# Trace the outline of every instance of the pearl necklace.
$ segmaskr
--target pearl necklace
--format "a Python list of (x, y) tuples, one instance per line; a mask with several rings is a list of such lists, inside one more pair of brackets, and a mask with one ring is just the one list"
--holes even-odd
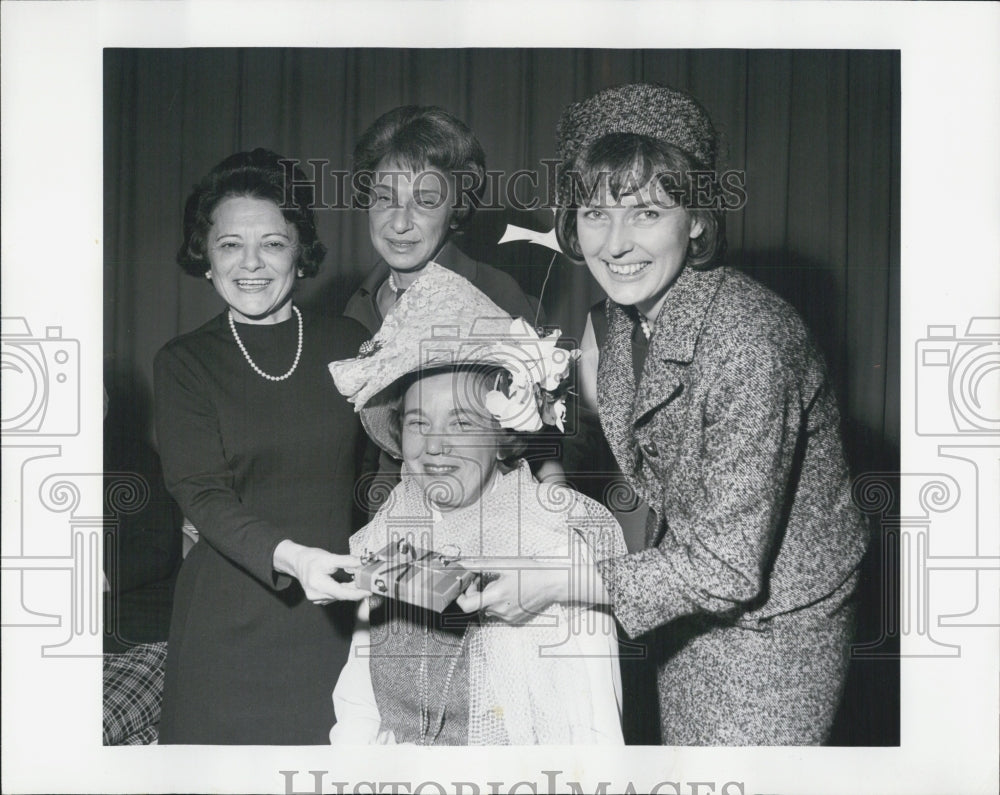
[(428, 642), (431, 630), (427, 623), (423, 625), (423, 653), (421, 657), (419, 669), (420, 699), (420, 735), (416, 744), (423, 745), (433, 745), (442, 731), (450, 688), (459, 660), (463, 656), (469, 629), (468, 624), (463, 632), (459, 647), (450, 661), (442, 687), (441, 704), (436, 720), (432, 723), (432, 719), (429, 687), (428, 664), (429, 649)]
[(640, 312), (638, 312), (639, 321), (641, 329), (647, 341), (651, 339), (652, 334), (652, 330), (650, 325), (648, 321), (644, 315)]
[(294, 360), (289, 370), (282, 375), (276, 376), (266, 373), (252, 360), (237, 331), (233, 315), (231, 310), (227, 312), (229, 325), (236, 342), (246, 361), (257, 374), (269, 381), (282, 381), (287, 379), (294, 373), (300, 360), (303, 347), (303, 323), (302, 316), (298, 308), (293, 305), (292, 309), (297, 318), (298, 330), (297, 348)]
[(394, 273), (390, 270), (388, 278), (388, 284), (393, 293), (396, 301), (400, 298), (407, 288), (398, 286), (395, 279)]

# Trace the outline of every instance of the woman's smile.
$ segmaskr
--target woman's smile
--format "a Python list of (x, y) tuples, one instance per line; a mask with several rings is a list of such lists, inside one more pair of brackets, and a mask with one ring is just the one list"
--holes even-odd
[(645, 272), (652, 261), (648, 260), (632, 263), (611, 262), (607, 260), (603, 260), (604, 264), (613, 275), (620, 280), (632, 280), (640, 277)]
[(454, 473), (458, 469), (458, 465), (427, 463), (423, 463), (422, 468), (425, 474), (436, 475), (446, 475)]
[(387, 239), (385, 243), (395, 251), (402, 254), (408, 253), (411, 249), (415, 247), (419, 241), (413, 240)]
[(235, 281), (239, 289), (245, 292), (259, 292), (267, 289), (272, 280), (270, 279), (236, 279)]

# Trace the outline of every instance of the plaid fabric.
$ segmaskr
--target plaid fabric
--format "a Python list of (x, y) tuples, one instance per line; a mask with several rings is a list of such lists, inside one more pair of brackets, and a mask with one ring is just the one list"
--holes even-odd
[(167, 644), (162, 642), (139, 645), (123, 654), (108, 654), (104, 656), (103, 691), (103, 745), (149, 744), (155, 741), (160, 714)]
[(123, 745), (145, 745), (156, 744), (158, 737), (158, 725), (150, 725), (137, 732), (126, 737), (120, 744)]

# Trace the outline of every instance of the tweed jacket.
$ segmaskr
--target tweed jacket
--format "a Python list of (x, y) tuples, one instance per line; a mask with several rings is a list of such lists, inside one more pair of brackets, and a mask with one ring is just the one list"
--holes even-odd
[(651, 508), (644, 550), (598, 563), (619, 621), (632, 637), (685, 615), (712, 613), (751, 629), (773, 616), (800, 610), (832, 594), (854, 575), (869, 540), (861, 516), (851, 502), (849, 479), (841, 446), (839, 413), (822, 358), (795, 310), (756, 281), (727, 267), (703, 272), (686, 267), (671, 287), (656, 322), (639, 384), (634, 381), (631, 347), (633, 320), (623, 307), (607, 301), (608, 332), (600, 351), (596, 391), (601, 425), (624, 476)]

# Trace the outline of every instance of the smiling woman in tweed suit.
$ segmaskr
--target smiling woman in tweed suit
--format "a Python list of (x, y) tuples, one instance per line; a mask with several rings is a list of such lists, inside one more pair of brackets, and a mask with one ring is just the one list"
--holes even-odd
[(714, 173), (717, 137), (702, 106), (687, 94), (657, 85), (638, 84), (609, 89), (566, 109), (558, 127), (562, 173), (557, 228), (563, 251), (585, 263), (609, 297), (602, 310), (592, 312), (586, 336), (597, 351), (596, 388), (587, 389), (587, 372), (581, 371), (581, 393), (595, 393), (601, 426), (625, 478), (650, 509), (643, 551), (597, 562), (597, 572), (582, 571), (568, 582), (591, 583), (586, 592), (568, 594), (567, 578), (542, 574), (497, 580), (483, 591), (483, 605), (515, 622), (549, 600), (573, 598), (609, 603), (629, 636), (644, 638), (657, 660), (662, 742), (667, 744), (772, 745), (822, 743), (828, 735), (843, 689), (854, 617), (853, 593), (868, 534), (852, 503), (840, 436), (838, 408), (822, 358), (795, 309), (752, 279), (717, 264), (724, 247), (720, 184), (704, 190), (704, 172)]

